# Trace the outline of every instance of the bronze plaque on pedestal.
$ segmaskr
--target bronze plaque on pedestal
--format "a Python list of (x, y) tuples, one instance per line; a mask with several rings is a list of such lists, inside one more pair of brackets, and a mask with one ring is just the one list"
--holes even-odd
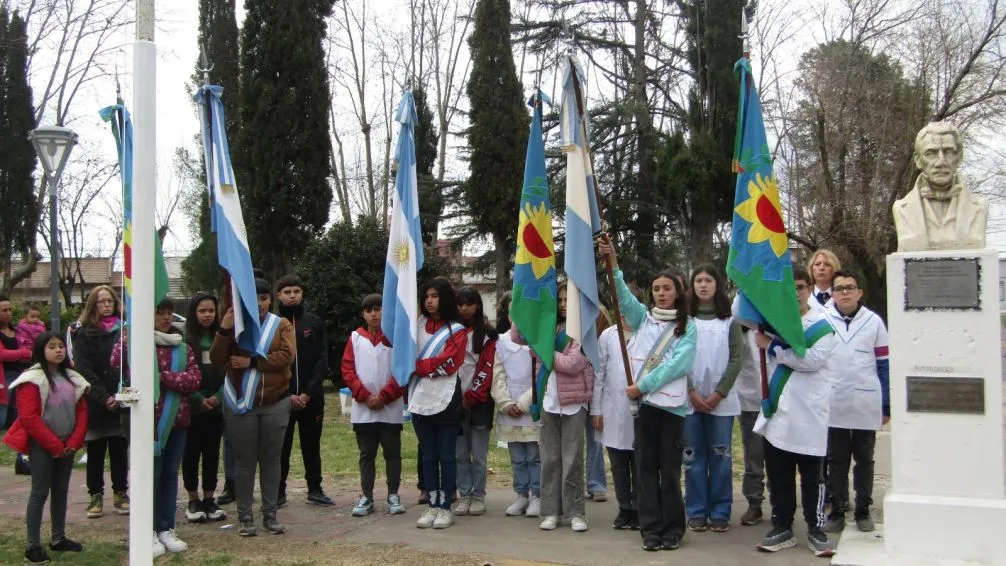
[(980, 310), (980, 266), (978, 258), (929, 258), (907, 259), (905, 263), (905, 310), (926, 310), (930, 309), (951, 310)]
[(914, 412), (977, 414), (985, 414), (984, 379), (977, 377), (937, 377), (907, 376), (907, 412)]

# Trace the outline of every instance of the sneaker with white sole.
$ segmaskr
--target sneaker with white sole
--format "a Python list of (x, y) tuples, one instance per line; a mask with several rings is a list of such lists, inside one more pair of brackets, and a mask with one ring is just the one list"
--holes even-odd
[(522, 496), (518, 496), (516, 500), (506, 509), (505, 514), (507, 516), (520, 516), (524, 515), (529, 505), (529, 498)]
[(185, 513), (187, 520), (191, 523), (203, 523), (207, 520), (207, 516), (203, 508), (200, 500), (190, 500), (187, 506)]
[(584, 532), (588, 530), (588, 525), (586, 520), (582, 517), (573, 517), (571, 520), (571, 527), (574, 532)]
[(486, 506), (484, 498), (480, 497), (473, 496), (469, 498), (469, 515), (478, 516), (485, 514), (486, 510)]
[(472, 503), (472, 498), (469, 496), (462, 496), (458, 501), (456, 506), (454, 510), (454, 514), (460, 516), (464, 516), (469, 515)]
[(438, 515), (438, 508), (429, 507), (416, 522), (417, 528), (431, 528)]
[(152, 554), (153, 558), (157, 558), (164, 555), (166, 552), (166, 548), (160, 541), (157, 533), (154, 531)]
[(835, 553), (835, 547), (828, 539), (826, 534), (821, 529), (809, 529), (807, 535), (808, 545), (817, 557), (832, 557)]
[(173, 553), (183, 552), (187, 550), (189, 545), (177, 537), (173, 529), (157, 533), (157, 538), (168, 552)]
[(788, 529), (775, 527), (767, 533), (760, 543), (756, 546), (758, 550), (765, 552), (777, 552), (781, 550), (794, 547), (796, 544), (792, 529)]
[(212, 498), (203, 498), (202, 505), (203, 510), (206, 514), (208, 520), (215, 521), (221, 521), (226, 519), (227, 515), (225, 511), (217, 505), (216, 501)]
[(445, 529), (454, 524), (454, 516), (451, 510), (447, 509), (438, 509), (437, 515), (433, 523), (433, 529)]
[(540, 497), (532, 494), (529, 499), (528, 507), (524, 515), (527, 517), (540, 517), (541, 503)]
[(557, 516), (547, 516), (539, 523), (539, 529), (549, 531), (556, 529), (559, 521)]
[(389, 513), (394, 515), (397, 514), (402, 514), (406, 512), (405, 506), (401, 502), (400, 496), (397, 494), (389, 494), (387, 501)]
[(372, 498), (362, 495), (359, 500), (352, 510), (352, 516), (361, 517), (371, 514), (373, 511), (374, 503)]

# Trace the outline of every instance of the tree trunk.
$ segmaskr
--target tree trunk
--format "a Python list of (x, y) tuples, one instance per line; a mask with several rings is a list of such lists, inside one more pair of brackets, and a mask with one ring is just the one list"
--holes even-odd
[(509, 269), (510, 263), (509, 250), (507, 249), (505, 236), (501, 234), (494, 234), (493, 237), (496, 253), (495, 262), (495, 277), (496, 301), (499, 301), (503, 294), (511, 290), (511, 286)]

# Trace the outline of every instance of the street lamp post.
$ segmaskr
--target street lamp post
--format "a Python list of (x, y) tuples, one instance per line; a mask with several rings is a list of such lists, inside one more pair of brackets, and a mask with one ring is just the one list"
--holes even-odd
[(30, 131), (29, 137), (43, 166), (44, 178), (49, 184), (50, 212), (50, 260), (51, 274), (50, 291), (51, 329), (56, 332), (60, 331), (59, 269), (60, 254), (57, 213), (57, 187), (64, 168), (73, 147), (77, 142), (78, 136), (72, 129), (60, 127), (43, 127)]

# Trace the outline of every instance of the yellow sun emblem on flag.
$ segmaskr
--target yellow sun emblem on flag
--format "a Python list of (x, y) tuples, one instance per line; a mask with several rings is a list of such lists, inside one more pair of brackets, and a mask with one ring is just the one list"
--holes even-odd
[(760, 174), (756, 174), (754, 179), (748, 182), (749, 198), (734, 209), (738, 215), (751, 224), (748, 234), (748, 242), (754, 244), (760, 243), (767, 240), (777, 257), (781, 257), (787, 249), (788, 241), (782, 216), (778, 189), (774, 176), (764, 177)]
[(410, 257), (410, 247), (408, 241), (402, 238), (395, 246), (393, 252), (393, 257), (397, 267), (400, 270), (408, 266)]
[(544, 277), (555, 264), (554, 255), (554, 248), (550, 212), (542, 202), (536, 207), (528, 203), (520, 209), (518, 233), (518, 246), (515, 258), (517, 264), (531, 264), (534, 275), (538, 280)]

